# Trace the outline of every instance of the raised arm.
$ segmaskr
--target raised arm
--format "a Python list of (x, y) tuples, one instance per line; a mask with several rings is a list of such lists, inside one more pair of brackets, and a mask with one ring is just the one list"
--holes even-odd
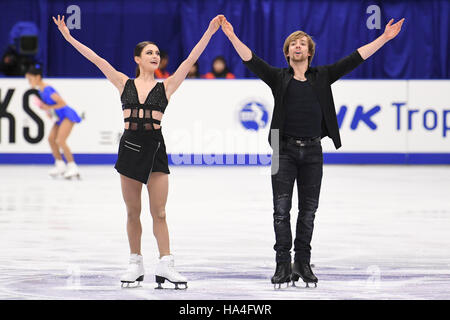
[(97, 66), (111, 83), (122, 93), (125, 83), (128, 78), (125, 74), (119, 72), (113, 67), (109, 63), (109, 62), (99, 56), (92, 50), (71, 36), (69, 30), (65, 24), (63, 15), (61, 19), (59, 14), (57, 20), (54, 16), (53, 19), (58, 28), (65, 39), (86, 58)]
[(387, 25), (386, 25), (384, 33), (376, 39), (368, 44), (367, 44), (357, 49), (363, 59), (365, 60), (375, 53), (378, 50), (387, 42), (392, 39), (395, 38), (400, 31), (405, 18), (403, 18), (396, 23), (392, 25), (394, 19), (391, 19)]
[(224, 16), (218, 15), (210, 21), (208, 28), (194, 48), (192, 50), (188, 57), (183, 61), (173, 75), (166, 79), (164, 83), (166, 91), (166, 95), (169, 99), (170, 97), (177, 89), (185, 79), (188, 73), (191, 68), (195, 63), (206, 47), (210, 40), (213, 34), (217, 31), (220, 26), (220, 19)]
[(393, 19), (391, 19), (387, 25), (383, 34), (376, 39), (370, 43), (363, 46), (359, 48), (349, 55), (341, 59), (335, 63), (327, 66), (329, 75), (329, 83), (331, 84), (350, 72), (356, 68), (361, 63), (372, 55), (379, 49), (387, 42), (395, 37), (400, 32), (404, 19), (404, 18), (399, 21), (396, 24), (392, 25)]
[(262, 59), (256, 55), (237, 37), (231, 24), (225, 17), (221, 25), (223, 31), (230, 41), (234, 47), (236, 51), (243, 61), (244, 65), (251, 71), (267, 84), (271, 88), (276, 85), (279, 79), (280, 69), (272, 66)]
[(39, 98), (38, 97), (39, 104), (39, 108), (43, 109), (44, 110), (59, 109), (67, 105), (66, 103), (61, 97), (58, 93), (55, 92), (50, 95), (50, 96), (52, 100), (56, 102), (55, 104), (51, 105), (49, 105), (45, 103)]
[(232, 44), (236, 51), (243, 61), (247, 61), (251, 60), (252, 56), (252, 51), (237, 37), (231, 24), (225, 19), (224, 19), (222, 23), (222, 29), (225, 34), (228, 38)]

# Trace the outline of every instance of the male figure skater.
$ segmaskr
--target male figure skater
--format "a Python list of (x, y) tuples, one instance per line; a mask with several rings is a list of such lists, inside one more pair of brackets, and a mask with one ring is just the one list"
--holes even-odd
[[(398, 35), (405, 18), (394, 24), (392, 18), (386, 26), (384, 33), (372, 42), (361, 47), (334, 64), (315, 67), (310, 66), (315, 53), (315, 43), (309, 35), (302, 31), (293, 32), (285, 41), (283, 51), (289, 68), (278, 68), (271, 66), (252, 52), (234, 33), (232, 25), (223, 17), (221, 24), (223, 31), (229, 39), (246, 66), (271, 88), (275, 102), (269, 137), (269, 142), (274, 152), (272, 159), (272, 186), (273, 196), (276, 263), (276, 270), (271, 282), (280, 288), (282, 283), (289, 283), (292, 279), (294, 286), (300, 277), (306, 284), (313, 283), (316, 287), (318, 280), (310, 267), (311, 245), (315, 214), (318, 207), (323, 165), (321, 139), (326, 136), (331, 137), (337, 150), (341, 145), (338, 123), (330, 85), (354, 69), (378, 50), (387, 42)], [(292, 240), (290, 220), (290, 214), (293, 185), (297, 180), (299, 210), (294, 245), (294, 262), (291, 266), (291, 254)]]

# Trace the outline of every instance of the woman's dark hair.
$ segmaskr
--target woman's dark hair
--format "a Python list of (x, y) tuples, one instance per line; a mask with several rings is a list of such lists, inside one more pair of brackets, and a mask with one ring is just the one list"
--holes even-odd
[[(139, 43), (138, 43), (135, 48), (134, 51), (134, 56), (140, 56), (142, 52), (142, 51), (147, 45), (152, 44), (156, 46), (157, 46), (154, 42), (150, 41), (143, 41)], [(137, 65), (136, 68), (136, 78), (139, 76), (140, 72), (139, 65)]]
[(161, 60), (169, 57), (167, 52), (162, 50), (160, 52), (160, 56)]
[(196, 71), (193, 76), (190, 77), (192, 78), (200, 78), (201, 76), (200, 77), (199, 66), (198, 61), (196, 61), (193, 66), (196, 66)]
[(42, 66), (38, 63), (31, 65), (26, 72), (26, 74), (39, 75), (42, 77)]
[[(227, 64), (225, 58), (222, 56), (219, 56), (215, 57), (212, 63), (212, 72), (216, 78), (225, 78), (228, 73), (230, 72), (227, 66)], [(224, 68), (222, 72), (216, 72), (213, 67), (215, 62), (219, 60), (222, 61), (224, 65)]]

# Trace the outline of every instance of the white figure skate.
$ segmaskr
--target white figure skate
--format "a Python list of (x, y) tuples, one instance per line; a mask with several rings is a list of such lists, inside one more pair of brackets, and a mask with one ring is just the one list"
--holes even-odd
[[(167, 255), (160, 258), (155, 270), (155, 275), (156, 281), (159, 286), (154, 289), (165, 289), (161, 285), (166, 280), (174, 284), (176, 290), (180, 289), (187, 289), (187, 279), (183, 276), (178, 273), (174, 268), (174, 259), (173, 255)], [(179, 284), (184, 285), (184, 288), (179, 288)]]
[(66, 165), (64, 161), (62, 160), (57, 160), (56, 158), (54, 168), (49, 171), (49, 175), (55, 178), (64, 174), (66, 170)]
[(65, 179), (71, 179), (74, 177), (78, 177), (76, 178), (80, 179), (80, 175), (78, 167), (75, 162), (68, 162), (67, 166), (67, 170), (65, 171), (63, 176), (64, 176)]
[(138, 287), (140, 284), (144, 279), (145, 269), (144, 271), (143, 259), (142, 255), (135, 254), (131, 254), (130, 256), (129, 265), (127, 271), (121, 276), (122, 288), (126, 287), (128, 288), (131, 284), (135, 284), (136, 281)]

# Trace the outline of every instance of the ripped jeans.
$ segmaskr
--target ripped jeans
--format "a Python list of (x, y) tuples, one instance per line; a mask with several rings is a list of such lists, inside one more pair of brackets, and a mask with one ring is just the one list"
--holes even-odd
[(296, 235), (294, 243), (295, 261), (309, 263), (311, 254), (311, 241), (313, 232), (315, 213), (318, 207), (319, 198), (323, 169), (323, 159), (322, 148), (320, 141), (313, 145), (305, 146), (300, 146), (282, 141), (280, 147), (278, 172), (272, 175), (272, 186), (274, 211), (273, 215), (274, 219), (274, 226), (276, 242), (274, 246), (276, 253), (276, 263), (291, 261), (292, 236), (291, 232), (290, 215), (291, 204), (294, 182), (297, 181), (298, 201), (298, 217), (296, 227)]

